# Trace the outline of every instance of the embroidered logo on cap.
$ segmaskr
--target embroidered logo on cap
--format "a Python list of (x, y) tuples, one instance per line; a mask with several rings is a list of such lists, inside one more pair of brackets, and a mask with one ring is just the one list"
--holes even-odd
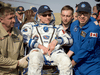
[(21, 7), (18, 8), (22, 11), (23, 8)]
[(48, 9), (48, 7), (46, 6), (43, 7), (46, 9)]
[(81, 7), (83, 8), (87, 5), (84, 4), (82, 4)]

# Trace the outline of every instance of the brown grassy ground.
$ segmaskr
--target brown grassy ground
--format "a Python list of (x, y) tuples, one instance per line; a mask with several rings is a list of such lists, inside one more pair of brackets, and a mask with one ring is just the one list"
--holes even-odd
[(59, 25), (61, 22), (61, 20), (60, 13), (54, 13), (55, 18), (56, 22), (55, 20), (55, 25)]

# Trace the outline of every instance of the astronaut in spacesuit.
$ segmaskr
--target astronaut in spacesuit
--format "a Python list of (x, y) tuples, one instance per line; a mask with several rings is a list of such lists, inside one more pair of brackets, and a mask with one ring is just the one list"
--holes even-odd
[(69, 45), (69, 46), (73, 44), (73, 41), (71, 37), (66, 33), (61, 25), (52, 25), (51, 22), (52, 11), (47, 5), (43, 5), (39, 7), (38, 12), (39, 23), (35, 24), (31, 23), (31, 22), (26, 24), (22, 27), (21, 31), (23, 35), (24, 41), (30, 49), (29, 58), (28, 75), (41, 75), (41, 71), (44, 63), (44, 61), (52, 61), (54, 62), (50, 64), (52, 65), (57, 65), (59, 70), (60, 70), (60, 75), (72, 75), (72, 65), (70, 59), (66, 54), (62, 48), (61, 46), (64, 45)]

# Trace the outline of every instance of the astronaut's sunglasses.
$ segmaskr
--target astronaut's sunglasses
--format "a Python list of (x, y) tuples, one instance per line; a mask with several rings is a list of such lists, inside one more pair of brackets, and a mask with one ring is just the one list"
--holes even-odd
[(51, 14), (46, 14), (42, 14), (43, 17), (47, 17), (47, 15), (50, 17), (51, 17)]

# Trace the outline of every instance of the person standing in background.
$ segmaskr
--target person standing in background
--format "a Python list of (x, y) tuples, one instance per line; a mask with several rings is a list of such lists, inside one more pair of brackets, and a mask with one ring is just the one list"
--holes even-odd
[(24, 8), (23, 6), (18, 6), (16, 9), (16, 13), (14, 14), (16, 14), (14, 27), (17, 27), (19, 30), (19, 28), (23, 21), (22, 22), (23, 18)]
[(98, 13), (97, 7), (95, 6), (93, 6), (93, 13)]
[(37, 8), (36, 7), (32, 7), (31, 9), (34, 13), (34, 16), (37, 12)]
[[(70, 26), (72, 22), (73, 18), (74, 9), (70, 6), (68, 5), (64, 5), (66, 6), (62, 7), (61, 12), (61, 24), (59, 25), (62, 25), (65, 31), (71, 36), (70, 31)], [(70, 46), (63, 46), (65, 52), (67, 53), (69, 50)]]

